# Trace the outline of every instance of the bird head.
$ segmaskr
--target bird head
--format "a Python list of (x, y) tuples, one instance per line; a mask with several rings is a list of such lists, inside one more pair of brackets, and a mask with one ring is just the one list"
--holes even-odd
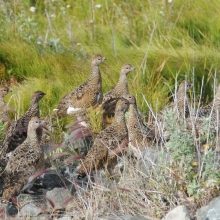
[(123, 95), (122, 98), (126, 99), (129, 103), (130, 104), (136, 104), (136, 100), (134, 96), (130, 94), (126, 94), (128, 95)]
[(13, 91), (8, 88), (9, 87), (1, 86), (0, 86), (0, 96), (4, 97), (6, 95), (10, 92), (11, 92)]
[(32, 129), (30, 130), (44, 129), (48, 130), (46, 126), (46, 125), (45, 121), (40, 119), (37, 117), (32, 117), (28, 124), (28, 130)]
[(40, 91), (38, 91), (34, 92), (34, 94), (32, 96), (31, 102), (32, 101), (37, 102), (43, 98), (46, 94), (44, 92)]
[(124, 64), (121, 69), (121, 74), (127, 74), (132, 71), (136, 69), (131, 65), (129, 64)]
[(116, 110), (114, 111), (118, 112), (116, 111), (121, 111), (126, 112), (128, 109), (129, 105), (129, 101), (124, 98), (121, 98), (117, 101), (116, 106)]
[(184, 91), (188, 92), (193, 86), (193, 84), (186, 80), (184, 80), (180, 85), (178, 91)]
[(106, 60), (106, 58), (99, 54), (95, 54), (93, 57), (92, 61), (92, 65), (94, 65), (99, 66), (102, 62)]

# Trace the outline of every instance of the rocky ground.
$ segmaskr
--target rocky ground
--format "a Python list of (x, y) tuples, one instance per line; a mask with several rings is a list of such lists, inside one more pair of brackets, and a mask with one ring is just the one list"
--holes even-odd
[[(79, 188), (83, 194), (90, 189), (89, 188), (88, 179), (78, 180), (75, 177), (75, 167), (68, 165), (68, 166), (61, 167), (58, 173), (57, 170), (53, 169), (49, 172), (38, 177), (32, 189), (36, 193), (32, 194), (20, 194), (14, 204), (9, 204), (6, 206), (2, 204), (0, 207), (0, 219), (32, 219), (39, 220), (54, 219), (65, 220), (74, 219), (78, 220), (86, 218), (80, 218), (76, 207), (69, 210), (67, 208), (68, 203), (77, 198)], [(196, 220), (216, 220), (220, 219), (220, 197), (216, 197), (210, 201), (208, 205), (202, 207), (196, 211)], [(180, 205), (167, 213), (161, 220), (192, 220), (189, 209), (184, 205)], [(136, 215), (123, 215), (117, 216), (117, 214), (113, 215), (112, 214), (108, 216), (100, 216), (95, 219), (100, 220), (145, 220), (158, 219), (156, 218), (152, 218)], [(91, 181), (96, 181), (93, 177)], [(155, 158), (154, 162), (156, 162)]]
[[(84, 203), (89, 209), (89, 204), (87, 202), (83, 201), (81, 195), (87, 195), (90, 191), (91, 185), (95, 183), (101, 187), (103, 182), (100, 182), (100, 177), (94, 176), (86, 177), (82, 179), (77, 179), (76, 169), (79, 162), (74, 163), (56, 168), (53, 165), (48, 171), (37, 178), (31, 190), (33, 193), (21, 193), (13, 203), (6, 205), (0, 203), (0, 219), (28, 219), (41, 220), (52, 219), (67, 220), (72, 219), (77, 220), (86, 219), (109, 220), (155, 220), (160, 218), (155, 218), (144, 215), (142, 216), (138, 215), (133, 211), (127, 214), (115, 213), (109, 213), (109, 215), (98, 215), (89, 217), (87, 216), (83, 216), (82, 212), (79, 207)], [(207, 205), (197, 209), (196, 213), (192, 217), (192, 212), (190, 203), (185, 205), (178, 205), (172, 210), (168, 210), (163, 213), (167, 213), (161, 220), (195, 220), (193, 219), (202, 220), (216, 220), (220, 219), (220, 197), (216, 197), (210, 201)], [(138, 167), (140, 172), (147, 176), (148, 176), (152, 168), (158, 165), (161, 159), (160, 155), (161, 155), (160, 149), (148, 148), (143, 152), (143, 156), (139, 161)], [(78, 142), (75, 141), (72, 148), (77, 148), (80, 144), (82, 154), (86, 154), (87, 150), (86, 147), (91, 140), (90, 138), (86, 143), (82, 140)], [(112, 180), (107, 178), (103, 175), (104, 178), (101, 181), (105, 180), (110, 189)], [(172, 160), (169, 154), (163, 154), (163, 158), (165, 161)], [(64, 142), (69, 142), (70, 137), (68, 137)]]

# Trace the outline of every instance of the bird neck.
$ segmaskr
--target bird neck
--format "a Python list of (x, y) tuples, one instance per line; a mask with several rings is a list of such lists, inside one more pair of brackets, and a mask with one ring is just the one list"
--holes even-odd
[(0, 96), (0, 106), (1, 106), (5, 105), (4, 97)]
[(125, 94), (128, 94), (128, 87), (127, 78), (126, 74), (120, 74), (119, 80), (117, 86), (116, 84), (115, 90), (119, 91), (123, 94), (121, 95)]
[(131, 121), (136, 123), (138, 121), (139, 122), (140, 121), (140, 117), (137, 109), (137, 105), (134, 103), (135, 104), (130, 104), (129, 107), (129, 114), (128, 123), (131, 122)]
[(34, 103), (32, 104), (31, 104), (29, 108), (24, 114), (22, 117), (23, 118), (27, 118), (25, 117), (29, 118), (30, 121), (31, 117), (37, 116), (35, 117), (40, 117), (39, 106), (39, 104), (38, 103)]
[(100, 71), (99, 66), (95, 65), (93, 65), (91, 66), (90, 77), (93, 76), (93, 77), (97, 75), (100, 75)]
[(31, 143), (32, 144), (38, 144), (39, 142), (38, 136), (37, 135), (36, 130), (34, 130), (30, 128), (28, 128), (27, 137), (27, 141), (28, 139)]
[(90, 75), (87, 81), (89, 81), (91, 83), (97, 84), (102, 82), (101, 75), (100, 71), (99, 66), (95, 65), (92, 65), (91, 68)]
[(136, 116), (137, 112), (137, 108), (136, 104), (130, 104), (129, 107), (129, 113), (132, 113), (128, 115), (132, 115), (133, 114), (134, 115), (135, 114)]
[(124, 123), (123, 122), (125, 123), (125, 113), (121, 110), (118, 110), (118, 112), (116, 109), (115, 113), (114, 122), (120, 123)]
[(31, 100), (30, 106), (28, 110), (29, 111), (34, 111), (39, 109), (39, 105), (38, 101), (34, 100)]

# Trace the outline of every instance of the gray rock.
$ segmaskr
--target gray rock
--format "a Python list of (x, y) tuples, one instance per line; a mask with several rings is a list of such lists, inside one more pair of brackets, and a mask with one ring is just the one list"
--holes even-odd
[(128, 215), (118, 216), (120, 217), (111, 215), (110, 216), (102, 217), (98, 218), (98, 220), (148, 220), (147, 218), (137, 215), (136, 216)]
[[(54, 170), (53, 170), (48, 173), (46, 173), (37, 178), (34, 184), (34, 187), (38, 189), (42, 189), (51, 190), (55, 188), (67, 186), (65, 185), (71, 185), (71, 181), (70, 183), (66, 178), (61, 175), (58, 175), (56, 171)], [(36, 190), (31, 189), (34, 191)]]
[(64, 216), (60, 218), (57, 218), (57, 220), (72, 220), (72, 217), (70, 216)]
[[(55, 206), (51, 208), (55, 209), (64, 209), (66, 205), (65, 206), (65, 201), (67, 201), (67, 200), (70, 196), (68, 192), (69, 191), (64, 188), (54, 188), (53, 190), (49, 191), (46, 193), (47, 203), (49, 207), (53, 206)], [(51, 200), (52, 204), (50, 202)]]
[(26, 205), (30, 204), (34, 204), (38, 207), (40, 207), (45, 210), (47, 209), (45, 196), (43, 195), (37, 195), (33, 194), (35, 195), (27, 194), (20, 194), (17, 198), (19, 205), (21, 208), (21, 209)]
[(201, 208), (196, 211), (196, 219), (199, 220), (206, 220), (206, 216), (208, 208), (208, 206), (202, 206)]
[(6, 210), (7, 215), (12, 216), (16, 216), (18, 212), (18, 210), (16, 206), (12, 204), (9, 203), (8, 205), (7, 203)]
[(54, 218), (50, 216), (52, 215), (46, 214), (41, 214), (36, 217), (32, 217), (31, 220), (51, 220)]
[(219, 220), (220, 218), (220, 197), (215, 197), (217, 198), (212, 199), (208, 205), (208, 207), (206, 217), (205, 219), (208, 220)]
[(187, 208), (185, 205), (182, 205), (178, 206), (172, 210), (168, 213), (166, 215), (163, 219), (162, 217), (162, 220), (190, 220), (190, 216)]
[(23, 206), (18, 215), (20, 217), (28, 216), (33, 217), (37, 216), (43, 211), (39, 208), (41, 207), (39, 207), (33, 203), (28, 203), (30, 204), (25, 204), (27, 205)]

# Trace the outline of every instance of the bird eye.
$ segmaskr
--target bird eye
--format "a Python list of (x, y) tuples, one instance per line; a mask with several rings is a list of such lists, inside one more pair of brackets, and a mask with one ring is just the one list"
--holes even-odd
[(99, 57), (98, 60), (101, 60)]

